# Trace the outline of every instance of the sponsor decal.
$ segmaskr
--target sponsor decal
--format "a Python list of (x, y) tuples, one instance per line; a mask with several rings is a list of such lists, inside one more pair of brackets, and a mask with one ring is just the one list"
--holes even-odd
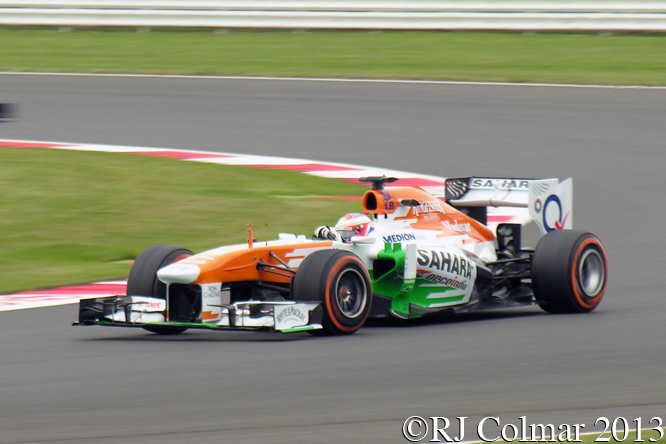
[(453, 279), (438, 275), (434, 273), (424, 270), (418, 270), (418, 277), (423, 279), (429, 282), (436, 283), (443, 286), (451, 287), (451, 289), (467, 290), (469, 282), (465, 279), (466, 280), (459, 280), (458, 277), (454, 277)]
[(411, 241), (416, 241), (416, 236), (412, 233), (400, 233), (392, 235), (384, 236), (383, 235), (383, 239), (384, 243), (395, 243)]
[(203, 294), (204, 299), (209, 299), (214, 298), (218, 300), (220, 299), (221, 295), (221, 291), (220, 289), (213, 285), (208, 285), (210, 286), (207, 286)]
[(163, 304), (156, 302), (143, 302), (138, 304), (137, 304), (133, 307), (143, 310), (153, 310), (162, 311), (163, 309)]
[(454, 221), (454, 223), (452, 223), (448, 221), (444, 221), (443, 224), (446, 228), (452, 231), (459, 232), (469, 233), (472, 231), (471, 228), (471, 224), (469, 223), (463, 223), (461, 225), (458, 221)]
[(417, 261), (420, 266), (438, 270), (444, 272), (457, 275), (466, 279), (471, 279), (474, 267), (470, 261), (463, 257), (443, 251), (421, 249), (417, 251), (418, 257)]
[(445, 197), (447, 201), (452, 200), (458, 199), (466, 193), (468, 189), (468, 185), (467, 180), (461, 179), (446, 179), (445, 182)]
[(525, 180), (501, 179), (486, 179), (478, 178), (472, 180), (471, 188), (476, 189), (504, 189), (508, 190), (513, 189), (522, 189), (527, 190), (529, 187), (529, 181)]
[(418, 216), (422, 213), (445, 213), (440, 201), (427, 201), (417, 206), (412, 208), (414, 216)]
[(204, 309), (208, 308), (214, 313), (220, 313), (220, 305), (225, 305), (230, 304), (231, 298), (231, 293), (229, 287), (223, 288), (221, 283), (213, 283), (209, 284), (202, 284), (201, 286), (203, 302), (202, 300)]
[(159, 312), (166, 311), (166, 302), (167, 301), (153, 298), (147, 298), (134, 296), (132, 299), (132, 311)]
[(392, 195), (388, 192), (386, 191), (379, 191), (382, 196), (384, 200), (384, 210), (394, 210), (396, 202)]
[(563, 229), (569, 214), (563, 215), (561, 202), (558, 196), (553, 194), (547, 198), (543, 206), (543, 224), (546, 231), (550, 232)]
[(539, 227), (542, 234), (546, 234), (553, 231), (560, 230), (571, 227), (573, 218), (571, 200), (572, 202), (572, 180), (568, 179), (558, 184), (557, 178), (531, 182), (528, 197), (531, 203), (529, 207), (529, 214)]
[(287, 306), (276, 314), (276, 319), (277, 323), (281, 324), (286, 323), (305, 324), (307, 322), (307, 318), (305, 314), (299, 309), (295, 307), (291, 306)]
[(385, 200), (392, 200), (393, 198), (393, 197), (389, 192), (385, 190), (384, 190), (379, 191), (379, 192)]

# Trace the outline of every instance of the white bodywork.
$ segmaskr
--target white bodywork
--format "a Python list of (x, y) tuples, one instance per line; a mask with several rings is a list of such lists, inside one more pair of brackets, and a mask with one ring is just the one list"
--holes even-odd
[(516, 208), (512, 211), (517, 215), (523, 215), (519, 219), (523, 223), (534, 221), (539, 228), (542, 236), (553, 230), (572, 229), (573, 211), (572, 199), (573, 185), (572, 179), (567, 179), (561, 182), (557, 178), (545, 179), (510, 179), (488, 178), (471, 178), (468, 189), (461, 198), (447, 202), (455, 207), (486, 207), (490, 210), (501, 207)]

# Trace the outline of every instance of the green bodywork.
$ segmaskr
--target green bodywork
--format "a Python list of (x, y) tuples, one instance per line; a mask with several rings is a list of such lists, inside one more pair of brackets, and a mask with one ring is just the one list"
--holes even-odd
[(465, 294), (456, 288), (444, 286), (431, 286), (429, 282), (418, 276), (414, 279), (405, 279), (404, 276), (406, 252), (400, 243), (386, 243), (383, 251), (379, 252), (375, 268), (372, 271), (371, 280), (374, 293), (383, 296), (391, 298), (391, 310), (396, 316), (407, 319), (418, 318), (430, 311), (437, 305), (459, 302), (465, 298)]

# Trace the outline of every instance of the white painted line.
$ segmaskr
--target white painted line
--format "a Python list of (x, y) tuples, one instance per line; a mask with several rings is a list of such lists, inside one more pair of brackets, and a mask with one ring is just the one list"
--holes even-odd
[(90, 298), (99, 297), (96, 295), (92, 295), (88, 296), (84, 295), (73, 297), (60, 297), (47, 299), (43, 299), (36, 301), (31, 301), (28, 297), (26, 301), (16, 302), (8, 302), (0, 298), (0, 312), (34, 308), (39, 308), (56, 306), (79, 303), (79, 300), (83, 298)]
[(142, 78), (193, 79), (232, 80), (286, 81), (317, 82), (354, 83), (418, 84), (427, 85), (458, 85), (481, 86), (504, 86), (527, 87), (572, 88), (610, 89), (655, 90), (666, 90), (666, 85), (621, 85), (587, 84), (529, 83), (505, 82), (475, 81), (420, 80), (380, 79), (345, 78), (325, 78), (252, 76), (177, 75), (161, 74), (133, 74), (111, 73), (66, 73), (34, 72), (0, 72), (1, 75), (51, 76), (90, 77)]
[(209, 163), (242, 166), (263, 165), (297, 165), (318, 164), (322, 163), (303, 159), (298, 159), (253, 155), (236, 155), (233, 157), (209, 158), (200, 158), (184, 159), (182, 160)]
[(85, 145), (65, 145), (51, 148), (66, 150), (100, 152), (123, 153), (159, 152), (167, 150), (153, 148), (122, 146), (113, 146), (103, 145), (87, 144)]
[[(329, 171), (314, 171), (304, 172), (305, 174), (327, 178), (344, 179), (357, 179), (360, 177), (385, 175), (390, 177), (407, 178), (421, 178), (420, 175), (406, 172), (379, 168), (373, 168), (371, 169), (343, 170)], [(444, 178), (440, 178), (442, 185), (442, 191), (444, 184)]]

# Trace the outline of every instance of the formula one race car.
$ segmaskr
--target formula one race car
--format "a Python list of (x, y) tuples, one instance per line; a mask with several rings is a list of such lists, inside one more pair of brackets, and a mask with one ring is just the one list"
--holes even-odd
[[(352, 334), (370, 317), (416, 318), (435, 313), (454, 313), (538, 304), (543, 310), (553, 313), (576, 313), (593, 311), (603, 298), (607, 277), (607, 261), (602, 243), (591, 233), (572, 230), (572, 181), (481, 178), (448, 178), (444, 184), (444, 202), (418, 187), (385, 187), (398, 179), (381, 176), (359, 179), (372, 185), (362, 199), (363, 223), (344, 235), (345, 227), (322, 230), (330, 239), (281, 234), (277, 240), (258, 243), (250, 236), (247, 244), (220, 247), (196, 255), (185, 249), (168, 245), (152, 246), (138, 256), (128, 276), (127, 295), (80, 300), (78, 325), (137, 327), (159, 334), (176, 334), (191, 328), (281, 331), (286, 332), (309, 331), (316, 334)], [(495, 234), (485, 225), (489, 207), (521, 207), (538, 226), (542, 235), (535, 249), (521, 248), (521, 224), (499, 223)]]

